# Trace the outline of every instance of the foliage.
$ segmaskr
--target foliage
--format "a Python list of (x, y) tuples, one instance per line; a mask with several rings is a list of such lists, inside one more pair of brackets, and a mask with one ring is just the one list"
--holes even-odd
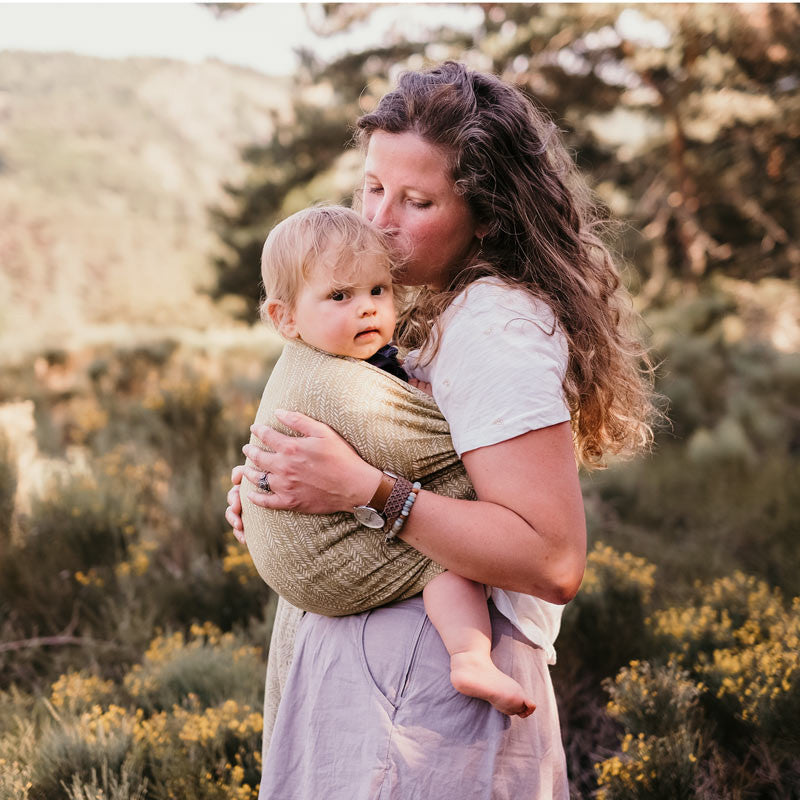
[(611, 675), (629, 660), (646, 654), (645, 620), (648, 614), (650, 597), (654, 583), (655, 566), (629, 553), (621, 554), (599, 542), (589, 554), (581, 590), (565, 610), (564, 624), (565, 632), (559, 643), (560, 659), (569, 661), (574, 656), (598, 679)]
[[(180, 633), (156, 636), (139, 664), (134, 665), (119, 684), (87, 671), (66, 673), (53, 683), (49, 700), (45, 704), (50, 713), (46, 719), (19, 718), (0, 734), (0, 765), (4, 766), (1, 785), (33, 800), (63, 798), (82, 800), (188, 797), (197, 798), (255, 798), (260, 774), (261, 710), (264, 664), (259, 651), (242, 638), (207, 623), (193, 628), (187, 639)], [(14, 692), (6, 698), (22, 712), (30, 701)]]
[(740, 572), (696, 588), (696, 600), (689, 604), (655, 611), (649, 621), (653, 644), (647, 661), (633, 661), (604, 685), (611, 696), (607, 711), (624, 729), (620, 750), (597, 764), (599, 796), (609, 798), (789, 796), (800, 772), (795, 721), (800, 710), (800, 684), (798, 665), (800, 618), (800, 597), (787, 609), (780, 592), (753, 578)]
[(682, 725), (663, 737), (626, 734), (621, 746), (621, 755), (611, 757), (598, 765), (598, 800), (669, 800), (692, 797), (697, 773), (697, 761), (698, 739)]
[[(315, 200), (337, 201), (351, 194), (359, 177), (357, 167), (341, 153), (355, 118), (390, 86), (386, 77), (451, 57), (496, 72), (528, 93), (559, 122), (582, 167), (613, 212), (631, 223), (624, 242), (640, 276), (643, 299), (659, 305), (679, 297), (678, 284), (698, 284), (705, 275), (720, 273), (746, 279), (796, 276), (800, 267), (796, 207), (798, 129), (796, 119), (799, 97), (797, 38), (800, 16), (795, 6), (650, 5), (640, 8), (609, 5), (509, 4), (485, 4), (483, 24), (467, 32), (445, 29), (429, 33), (429, 40), (406, 41), (347, 54), (327, 64), (309, 53), (295, 79), (292, 118), (277, 126), (271, 137), (244, 151), (251, 171), (244, 182), (227, 188), (235, 210), (215, 214), (215, 223), (228, 252), (218, 260), (218, 293), (235, 292), (251, 300), (257, 296), (251, 269), (267, 230), (279, 218)], [(352, 24), (346, 5), (326, 5), (326, 27), (335, 30)]]
[(167, 710), (182, 703), (187, 697), (204, 707), (216, 706), (228, 699), (242, 701), (253, 697), (253, 687), (260, 685), (263, 675), (263, 662), (260, 649), (242, 644), (231, 632), (224, 634), (212, 624), (192, 625), (189, 642), (180, 632), (154, 638), (144, 655), (142, 663), (135, 665), (125, 677), (123, 685), (138, 707), (148, 712)]
[[(38, 459), (26, 467), (25, 504), (13, 513), (17, 533), (4, 542), (0, 570), (0, 631), (13, 646), (0, 649), (0, 685), (42, 686), (62, 674), (103, 663), (108, 664), (106, 678), (118, 678), (153, 638), (155, 625), (187, 632), (192, 622), (212, 622), (227, 630), (262, 622), (271, 596), (240, 547), (233, 550), (222, 515), (230, 468), (255, 413), (258, 391), (277, 352), (259, 331), (242, 350), (241, 342), (225, 351), (226, 373), (204, 350), (167, 339), (134, 347), (102, 345), (86, 352), (66, 352), (15, 367), (21, 383), (33, 398), (36, 430), (24, 447)], [(212, 363), (220, 379), (216, 383), (197, 375)], [(102, 411), (102, 425), (94, 425), (95, 411), (87, 417), (86, 408)], [(6, 471), (12, 475), (17, 461), (8, 454)], [(65, 452), (77, 458), (68, 462), (53, 456)]]
[(688, 672), (680, 669), (675, 661), (670, 661), (667, 665), (655, 667), (649, 662), (634, 661), (617, 673), (613, 681), (606, 680), (604, 684), (611, 697), (608, 707), (609, 713), (622, 724), (632, 737), (649, 734), (663, 737), (683, 725), (690, 724), (698, 712), (698, 698), (705, 687), (692, 681)]
[(261, 765), (261, 730), (263, 722), (260, 706), (241, 705), (231, 699), (220, 705), (202, 710), (175, 707), (171, 713), (161, 712), (141, 722), (136, 730), (136, 747), (138, 756), (152, 782), (154, 798), (191, 797), (200, 800), (223, 800), (230, 797), (239, 800), (256, 800)]
[(122, 769), (132, 745), (135, 720), (123, 707), (111, 705), (106, 708), (96, 705), (78, 716), (59, 719), (45, 729), (37, 745), (37, 750), (33, 758), (31, 800), (48, 800), (62, 795), (63, 785), (72, 781), (74, 777), (84, 780), (91, 780), (93, 773), (104, 768), (119, 773)]
[(109, 771), (108, 764), (104, 762), (99, 775), (94, 768), (89, 781), (83, 781), (77, 775), (73, 776), (72, 782), (68, 789), (68, 800), (146, 800), (147, 781), (136, 775), (134, 770), (124, 763), (119, 775)]

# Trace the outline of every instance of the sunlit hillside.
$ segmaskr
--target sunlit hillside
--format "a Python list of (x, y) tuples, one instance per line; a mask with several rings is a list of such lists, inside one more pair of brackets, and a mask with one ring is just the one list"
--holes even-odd
[(159, 59), (106, 60), (67, 54), (1, 53), (0, 65), (0, 338), (29, 341), (60, 339), (92, 325), (123, 322), (136, 324), (198, 326), (224, 317), (201, 292), (209, 278), (210, 254), (216, 244), (207, 219), (207, 207), (222, 199), (221, 183), (241, 178), (240, 147), (266, 136), (272, 128), (271, 113), (286, 106), (286, 81), (217, 62), (194, 65)]

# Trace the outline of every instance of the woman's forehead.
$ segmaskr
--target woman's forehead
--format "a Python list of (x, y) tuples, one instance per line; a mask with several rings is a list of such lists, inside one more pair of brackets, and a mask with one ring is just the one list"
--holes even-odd
[(428, 142), (414, 132), (390, 133), (383, 131), (375, 131), (370, 138), (367, 148), (365, 163), (365, 175), (383, 181), (391, 180), (399, 188), (418, 188), (434, 190), (452, 189), (452, 180), (446, 152), (442, 148)]

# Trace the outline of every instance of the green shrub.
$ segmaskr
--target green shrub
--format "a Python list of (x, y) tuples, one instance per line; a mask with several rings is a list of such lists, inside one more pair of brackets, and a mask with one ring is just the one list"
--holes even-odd
[(50, 698), (50, 702), (59, 714), (76, 716), (89, 711), (96, 706), (104, 706), (111, 702), (118, 691), (112, 681), (102, 679), (85, 671), (81, 672), (72, 671), (62, 675), (53, 683)]
[(101, 622), (98, 611), (106, 594), (115, 590), (116, 578), (113, 567), (116, 562), (124, 558), (137, 529), (135, 512), (130, 492), (107, 481), (100, 481), (88, 476), (78, 476), (63, 479), (51, 485), (42, 497), (34, 498), (31, 514), (25, 525), (21, 541), (10, 546), (0, 566), (0, 584), (4, 601), (13, 598), (14, 616), (21, 635), (29, 635), (35, 630), (53, 633), (62, 631), (72, 620), (78, 603), (83, 610), (84, 621)]
[(663, 737), (626, 734), (621, 744), (621, 753), (599, 763), (597, 767), (599, 789), (597, 793), (597, 800), (681, 800), (696, 797), (695, 790), (699, 772), (698, 753), (702, 747), (699, 735), (682, 725)]
[(106, 708), (97, 705), (78, 716), (60, 716), (46, 728), (38, 743), (32, 762), (32, 773), (30, 793), (31, 800), (54, 800), (68, 797), (68, 791), (65, 787), (72, 785), (75, 777), (84, 782), (92, 780), (92, 775), (105, 768), (120, 777), (133, 744), (134, 717), (121, 707), (112, 705)]
[(98, 776), (96, 769), (92, 769), (90, 778), (87, 782), (74, 774), (71, 785), (66, 787), (69, 800), (146, 800), (147, 780), (141, 776), (141, 771), (134, 770), (128, 763), (123, 763), (119, 775), (109, 771), (108, 765), (105, 761)]
[[(33, 756), (37, 749), (36, 725), (29, 715), (31, 708), (30, 698), (21, 698), (17, 693), (0, 693), (0, 703), (4, 713), (0, 720), (3, 729), (0, 733), (0, 797), (18, 800), (27, 800), (32, 783), (33, 770), (32, 765)], [(19, 715), (18, 711), (23, 711), (24, 716)]]
[(738, 647), (748, 647), (771, 640), (785, 633), (788, 622), (780, 591), (770, 588), (765, 582), (736, 571), (732, 576), (718, 579), (709, 585), (697, 584), (695, 588), (696, 600), (691, 603), (658, 611), (653, 614), (650, 626), (664, 651), (676, 653), (683, 664), (691, 666), (702, 656), (707, 658), (716, 650)]
[(559, 639), (559, 658), (579, 666), (579, 671), (599, 678), (613, 675), (620, 666), (637, 657), (644, 657), (649, 653), (645, 625), (654, 579), (655, 567), (644, 560), (628, 553), (622, 554), (598, 542), (588, 556), (586, 570), (581, 588), (574, 600), (566, 607)]
[(229, 698), (258, 707), (262, 697), (265, 663), (260, 650), (244, 643), (231, 633), (223, 633), (209, 622), (202, 626), (193, 625), (188, 641), (180, 632), (167, 636), (158, 636), (151, 643), (141, 663), (134, 666), (124, 679), (124, 686), (136, 705), (147, 712), (167, 710), (185, 703), (189, 700), (203, 708), (218, 705)]
[(149, 792), (153, 798), (191, 798), (195, 800), (253, 800), (257, 797), (261, 768), (261, 752), (262, 714), (251, 706), (228, 700), (218, 706), (201, 710), (197, 706), (186, 708), (175, 707), (171, 713), (161, 712), (139, 722), (136, 728), (136, 756), (149, 780)]
[(654, 646), (649, 661), (633, 662), (605, 685), (611, 697), (607, 711), (626, 731), (621, 751), (597, 765), (601, 798), (663, 797), (795, 797), (799, 772), (797, 721), (800, 710), (800, 597), (787, 608), (780, 592), (753, 577), (738, 572), (707, 585), (697, 585), (695, 602), (654, 612), (648, 622)]
[(698, 700), (703, 690), (703, 686), (692, 680), (688, 671), (680, 669), (674, 661), (664, 666), (654, 666), (648, 662), (633, 661), (619, 672), (614, 679), (604, 681), (604, 685), (611, 698), (608, 707), (609, 714), (623, 725), (631, 735), (652, 735), (663, 737), (687, 724), (698, 727)]

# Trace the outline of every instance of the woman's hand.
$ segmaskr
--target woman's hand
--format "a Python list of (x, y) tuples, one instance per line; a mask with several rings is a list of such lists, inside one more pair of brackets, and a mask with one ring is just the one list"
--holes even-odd
[[(244, 476), (256, 487), (266, 472), (270, 492), (250, 491), (247, 496), (254, 504), (268, 508), (320, 514), (351, 510), (354, 506), (368, 503), (380, 483), (381, 471), (361, 459), (352, 447), (330, 427), (298, 412), (276, 411), (275, 416), (287, 427), (302, 435), (298, 436), (284, 435), (265, 425), (252, 425), (251, 431), (271, 453), (251, 444), (243, 446), (243, 452), (254, 466), (245, 465)], [(228, 495), (232, 515), (225, 514), (229, 522), (235, 521), (237, 495), (232, 497), (235, 487)]]
[(235, 537), (240, 543), (245, 544), (245, 538), (241, 514), (242, 510), (240, 495), (240, 486), (244, 472), (244, 465), (238, 465), (232, 469), (231, 481), (233, 485), (227, 495), (228, 506), (225, 513), (226, 519), (231, 526)]
[(430, 396), (433, 396), (433, 392), (431, 383), (422, 381), (414, 377), (410, 377), (408, 381), (410, 385), (411, 385)]

